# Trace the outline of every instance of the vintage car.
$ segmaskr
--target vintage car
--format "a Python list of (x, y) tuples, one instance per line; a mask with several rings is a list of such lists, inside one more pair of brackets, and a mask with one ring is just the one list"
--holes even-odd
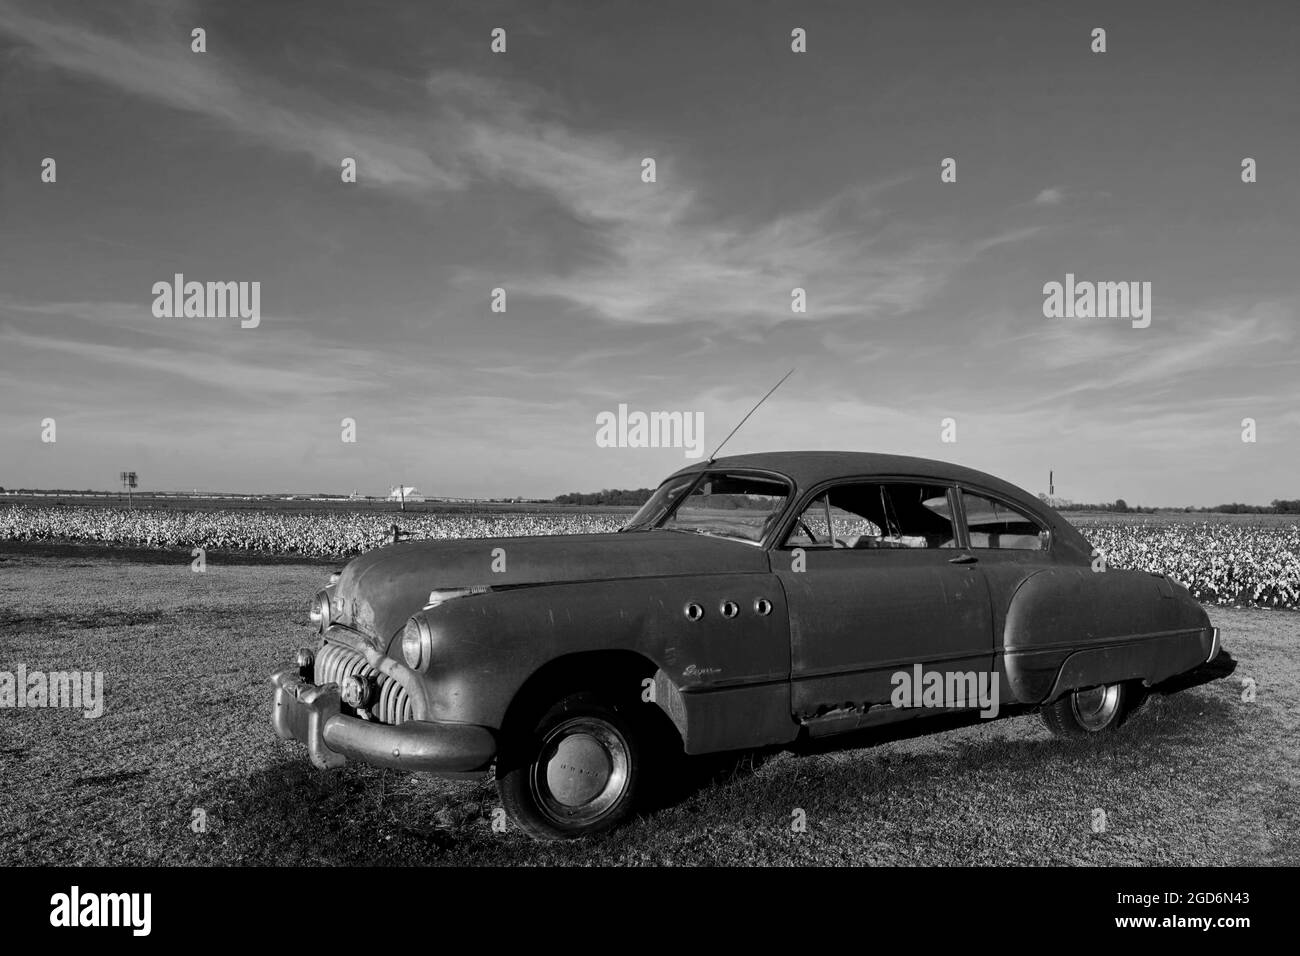
[(517, 825), (535, 838), (569, 838), (605, 830), (630, 817), (656, 777), (699, 754), (815, 746), (858, 740), (858, 732), (932, 714), (993, 716), (1039, 709), (1054, 733), (1082, 736), (1112, 731), (1147, 688), (1203, 668), (1221, 650), (1218, 631), (1185, 588), (1161, 574), (1110, 569), (1079, 532), (1036, 498), (991, 475), (940, 461), (867, 453), (789, 452), (734, 456), (696, 463), (669, 477), (618, 533), (496, 539), (422, 540), (389, 544), (355, 558), (318, 593), (312, 613), (322, 639), (274, 674), (274, 727), (281, 737), (304, 742), (316, 767), (335, 769), (347, 761), (453, 777), (494, 771), (503, 805)]

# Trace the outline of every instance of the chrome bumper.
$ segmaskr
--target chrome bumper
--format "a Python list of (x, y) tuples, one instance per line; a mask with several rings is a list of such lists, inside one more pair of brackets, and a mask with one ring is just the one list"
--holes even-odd
[(338, 684), (316, 685), (303, 680), (296, 665), (289, 664), (272, 673), (270, 679), (275, 691), (272, 721), (278, 737), (306, 743), (312, 763), (321, 770), (342, 767), (350, 758), (366, 764), (416, 772), (456, 774), (487, 769), (496, 753), (496, 741), (492, 730), (477, 725), (415, 720), (392, 726), (342, 715)]

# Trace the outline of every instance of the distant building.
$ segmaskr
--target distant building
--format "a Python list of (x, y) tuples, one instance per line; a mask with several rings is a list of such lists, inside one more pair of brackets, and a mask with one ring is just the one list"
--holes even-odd
[(425, 496), (414, 486), (396, 486), (391, 489), (387, 500), (396, 502), (405, 501), (414, 501), (421, 502), (425, 500)]

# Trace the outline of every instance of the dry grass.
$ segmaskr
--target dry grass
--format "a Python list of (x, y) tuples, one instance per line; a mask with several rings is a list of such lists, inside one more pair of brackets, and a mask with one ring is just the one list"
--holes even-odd
[[(606, 838), (567, 845), (537, 845), (515, 831), (492, 832), (495, 789), (488, 783), (450, 783), (357, 766), (326, 775), (309, 768), (303, 748), (280, 741), (271, 730), (268, 671), (309, 638), (306, 604), (325, 573), (322, 566), (284, 563), (228, 564), (210, 554), (207, 574), (191, 573), (188, 551), (169, 556), (0, 547), (6, 595), (0, 609), (1, 669), (103, 670), (107, 688), (106, 713), (95, 720), (56, 710), (0, 710), (0, 864), (742, 864), (1295, 864), (1300, 861), (1300, 761), (1295, 744), (1300, 723), (1300, 613), (1210, 609), (1240, 666), (1231, 678), (1151, 701), (1112, 740), (1062, 742), (1049, 737), (1037, 717), (1020, 717), (856, 751), (804, 758), (781, 754)], [(207, 814), (207, 832), (191, 832), (192, 812), (201, 807)], [(1241, 700), (1243, 677), (1259, 685), (1255, 702)], [(1093, 833), (1094, 808), (1107, 812), (1107, 831)], [(794, 810), (806, 813), (807, 832), (792, 831)]]

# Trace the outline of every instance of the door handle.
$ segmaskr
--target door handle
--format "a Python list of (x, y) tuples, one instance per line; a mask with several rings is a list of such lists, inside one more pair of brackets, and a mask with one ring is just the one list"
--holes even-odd
[(972, 555), (964, 553), (949, 559), (949, 563), (958, 564), (969, 564), (976, 563), (978, 559)]

